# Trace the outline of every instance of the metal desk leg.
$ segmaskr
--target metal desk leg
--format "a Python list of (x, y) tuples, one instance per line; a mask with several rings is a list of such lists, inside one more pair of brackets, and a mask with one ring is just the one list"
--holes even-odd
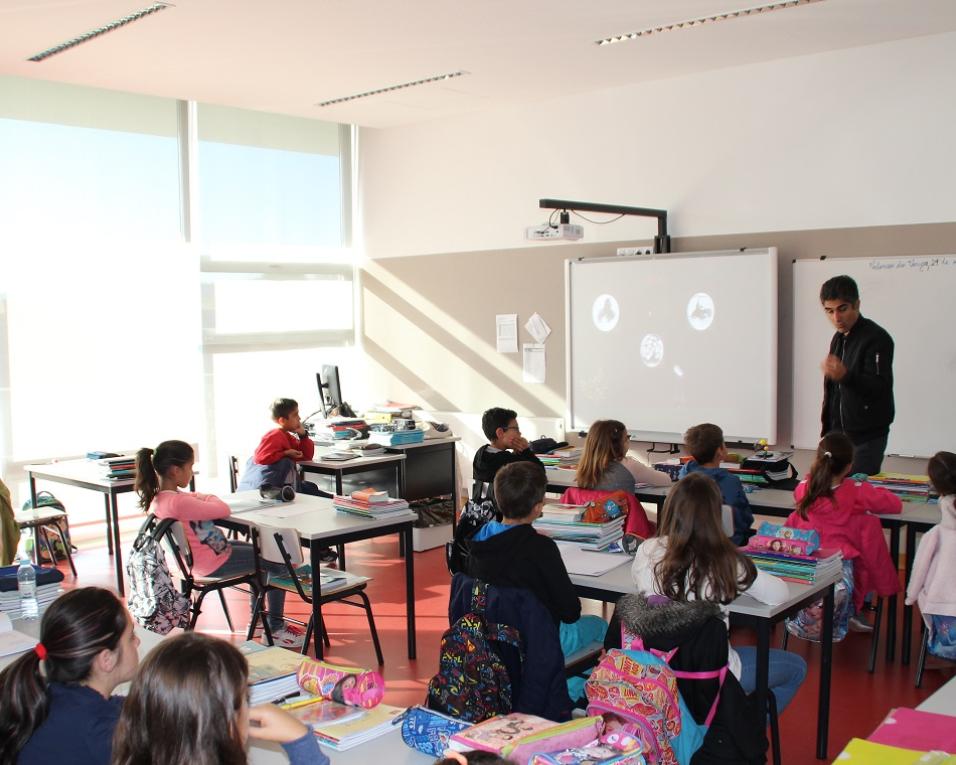
[(834, 601), (834, 586), (832, 583), (827, 589), (823, 601), (823, 629), (821, 643), (821, 663), (818, 708), (817, 741), (817, 758), (823, 760), (827, 759), (832, 660), (833, 617)]
[[(898, 595), (892, 595), (887, 598), (887, 622), (886, 645), (886, 662), (894, 661), (896, 642), (897, 628), (897, 607)], [(900, 525), (894, 522), (890, 528), (890, 554), (894, 567), (898, 567), (900, 548)]]
[(410, 524), (402, 533), (407, 554), (405, 556), (406, 584), (406, 603), (407, 621), (408, 655), (409, 659), (416, 660), (415, 603), (414, 576), (414, 556), (412, 552), (412, 529)]
[[(39, 529), (35, 523), (32, 530), (34, 545), (33, 544), (34, 560), (37, 566), (40, 564)], [(35, 511), (37, 507), (37, 499), (36, 482), (32, 472), (29, 475), (29, 482), (31, 502), (31, 507)], [(19, 562), (14, 560), (15, 565)]]
[(118, 513), (118, 495), (111, 489), (108, 499), (112, 528), (114, 562), (115, 566), (117, 590), (120, 596), (124, 596), (125, 592), (123, 574), (123, 566)]
[[(396, 477), (398, 485), (398, 494), (400, 498), (406, 498), (406, 470), (407, 454), (405, 459), (396, 462)], [(412, 550), (411, 545), (406, 545), (405, 534), (399, 534), (399, 558), (405, 558), (407, 552)]]
[[(315, 658), (320, 661), (324, 656), (323, 651), (324, 647), (321, 637), (323, 626), (321, 615), (321, 588), (320, 577), (313, 575), (312, 612), (312, 630)], [(322, 544), (319, 540), (312, 539), (309, 544), (311, 570), (315, 572), (319, 572), (321, 563), (319, 554)]]
[(756, 703), (758, 711), (766, 725), (768, 706), (769, 668), (769, 652), (771, 625), (768, 619), (759, 619), (755, 628), (757, 633), (755, 691)]
[[(905, 589), (908, 585), (911, 577), (916, 545), (917, 528), (912, 524), (907, 524), (906, 531), (905, 571), (904, 586), (904, 600), (901, 645), (901, 664), (906, 666), (910, 664), (912, 628), (913, 607), (905, 604)], [(894, 603), (898, 596), (893, 595)]]
[(109, 493), (104, 493), (105, 516), (106, 530), (106, 535), (109, 556), (113, 554), (113, 539), (111, 517), (111, 505)]

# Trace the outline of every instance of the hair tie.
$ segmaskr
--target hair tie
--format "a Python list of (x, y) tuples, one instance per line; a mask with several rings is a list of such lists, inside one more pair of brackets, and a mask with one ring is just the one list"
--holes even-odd
[(47, 659), (48, 653), (46, 647), (40, 642), (34, 647), (34, 651), (40, 660), (42, 661)]
[(825, 451), (823, 454), (823, 456), (829, 459), (832, 458), (832, 453), (829, 451)]

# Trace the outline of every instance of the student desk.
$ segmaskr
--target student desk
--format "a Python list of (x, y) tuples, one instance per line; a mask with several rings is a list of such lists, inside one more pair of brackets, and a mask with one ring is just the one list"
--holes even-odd
[(921, 703), (916, 709), (920, 711), (956, 716), (956, 677), (954, 677)]
[(395, 486), (401, 489), (403, 472), (402, 465), (406, 459), (404, 454), (398, 453), (382, 453), (371, 456), (361, 456), (346, 460), (325, 460), (321, 456), (335, 450), (335, 447), (319, 447), (312, 461), (302, 461), (297, 463), (304, 473), (312, 473), (333, 477), (335, 493), (340, 495), (344, 493), (343, 487), (344, 477), (364, 473), (381, 468), (391, 469)]
[(432, 497), (448, 495), (452, 495), (453, 507), (452, 524), (454, 525), (459, 507), (459, 491), (456, 466), (456, 444), (461, 438), (454, 436), (428, 439), (418, 443), (397, 445), (385, 447), (388, 452), (403, 454), (405, 458), (400, 464), (399, 487), (399, 496), (411, 502)]
[[(293, 502), (253, 509), (239, 509), (258, 499), (258, 492), (250, 491), (230, 495), (224, 498), (227, 504), (237, 508), (234, 514), (220, 522), (224, 525), (257, 526), (261, 533), (268, 533), (269, 528), (294, 528), (299, 536), (301, 544), (309, 548), (309, 562), (314, 572), (320, 569), (319, 552), (323, 547), (368, 539), (395, 533), (401, 534), (407, 551), (412, 550), (412, 526), (417, 517), (413, 511), (394, 512), (382, 518), (364, 518), (336, 511), (330, 499), (299, 494)], [(414, 568), (414, 554), (405, 554), (408, 659), (416, 659)], [(323, 658), (323, 647), (319, 627), (321, 622), (320, 583), (314, 579), (314, 596), (312, 605), (313, 635), (316, 659)]]
[[(791, 595), (784, 603), (774, 606), (763, 604), (743, 593), (728, 606), (732, 624), (751, 627), (757, 632), (757, 654), (756, 689), (758, 709), (765, 709), (768, 689), (769, 653), (771, 632), (774, 625), (820, 598), (824, 597), (824, 620), (821, 645), (821, 665), (818, 706), (817, 737), (817, 759), (826, 759), (827, 755), (832, 657), (832, 644), (834, 585), (842, 577), (842, 571), (837, 571), (830, 577), (810, 585), (787, 582)], [(614, 603), (624, 594), (636, 592), (631, 575), (632, 558), (626, 557), (622, 564), (601, 576), (594, 577), (571, 574), (570, 579), (581, 597)]]

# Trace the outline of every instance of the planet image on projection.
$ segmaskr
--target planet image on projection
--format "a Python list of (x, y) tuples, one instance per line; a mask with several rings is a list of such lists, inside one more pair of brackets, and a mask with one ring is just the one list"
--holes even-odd
[(602, 294), (596, 298), (592, 306), (592, 319), (595, 326), (598, 330), (605, 332), (609, 332), (617, 326), (620, 316), (620, 308), (617, 300), (612, 296), (608, 294)]
[(688, 302), (686, 310), (687, 319), (692, 328), (699, 331), (703, 331), (709, 328), (713, 322), (715, 310), (714, 301), (707, 293), (700, 292), (693, 295)]
[(649, 333), (642, 338), (640, 346), (640, 355), (643, 363), (648, 367), (657, 367), (662, 362), (664, 354), (664, 344), (662, 338), (655, 334)]

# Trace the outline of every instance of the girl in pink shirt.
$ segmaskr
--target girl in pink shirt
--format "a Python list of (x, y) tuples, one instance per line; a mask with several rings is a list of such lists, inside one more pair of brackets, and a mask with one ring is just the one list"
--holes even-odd
[[(255, 551), (252, 544), (227, 540), (222, 531), (213, 521), (230, 516), (230, 508), (224, 501), (212, 495), (179, 491), (188, 486), (193, 476), (194, 453), (192, 447), (183, 441), (172, 440), (163, 442), (155, 449), (143, 448), (137, 453), (135, 489), (140, 498), (140, 506), (160, 519), (171, 518), (181, 522), (193, 559), (192, 574), (197, 577), (227, 577), (250, 573), (256, 569)], [(268, 620), (275, 644), (285, 647), (301, 647), (303, 635), (302, 630), (286, 627), (283, 619), (285, 592), (271, 589), (267, 594)], [(268, 573), (287, 574), (283, 566), (264, 562), (261, 567)], [(253, 606), (256, 598), (252, 595)]]

